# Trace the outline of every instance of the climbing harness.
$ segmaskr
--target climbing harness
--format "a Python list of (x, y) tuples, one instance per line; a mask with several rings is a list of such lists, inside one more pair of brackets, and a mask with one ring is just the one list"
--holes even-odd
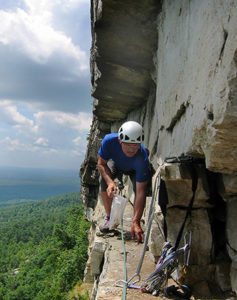
[[(184, 247), (180, 248), (176, 250), (172, 246), (170, 242), (166, 242), (163, 247), (161, 256), (158, 262), (155, 270), (152, 274), (147, 277), (141, 287), (141, 291), (144, 293), (151, 293), (155, 296), (159, 294), (160, 290), (165, 288), (167, 282), (171, 275), (177, 268), (179, 264), (180, 258), (183, 254), (183, 268), (187, 268), (189, 263), (190, 254), (191, 248), (191, 243), (192, 235), (189, 231), (189, 239), (187, 242), (187, 237), (188, 233), (186, 233), (184, 237), (185, 243)], [(164, 289), (166, 294), (171, 293), (175, 294), (175, 288), (168, 288)], [(183, 286), (185, 290), (186, 294), (191, 296), (191, 292), (189, 288), (183, 285)], [(181, 290), (182, 289), (182, 285), (180, 285)], [(181, 293), (178, 292), (180, 297)]]
[[(159, 194), (161, 177), (160, 170), (159, 171), (155, 179), (154, 190), (155, 192), (153, 193), (150, 205), (148, 217), (148, 222), (145, 233), (144, 244), (142, 254), (138, 264), (138, 266), (135, 273), (128, 281), (124, 280), (119, 280), (115, 282), (115, 285), (119, 287), (123, 287), (125, 283), (125, 285), (129, 288), (140, 289), (141, 287), (136, 285), (141, 279), (140, 274), (145, 254), (147, 247), (150, 231), (153, 218), (154, 215), (156, 199), (159, 198)], [(133, 280), (136, 278), (137, 276), (137, 280)]]

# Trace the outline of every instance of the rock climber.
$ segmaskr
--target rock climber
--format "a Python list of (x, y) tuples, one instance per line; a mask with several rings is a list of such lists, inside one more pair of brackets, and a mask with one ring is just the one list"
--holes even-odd
[(101, 175), (100, 185), (101, 195), (106, 214), (106, 220), (104, 225), (99, 229), (103, 232), (109, 231), (109, 222), (113, 197), (117, 192), (118, 188), (113, 180), (116, 178), (122, 178), (122, 174), (129, 175), (132, 182), (135, 195), (134, 204), (134, 213), (131, 228), (131, 235), (133, 239), (136, 235), (138, 243), (143, 241), (143, 231), (140, 225), (140, 221), (143, 213), (146, 199), (148, 182), (150, 178), (149, 166), (148, 151), (142, 144), (144, 140), (144, 131), (141, 125), (134, 121), (126, 121), (119, 129), (118, 133), (112, 133), (105, 135), (98, 152), (99, 156), (97, 166), (98, 164), (98, 169)]

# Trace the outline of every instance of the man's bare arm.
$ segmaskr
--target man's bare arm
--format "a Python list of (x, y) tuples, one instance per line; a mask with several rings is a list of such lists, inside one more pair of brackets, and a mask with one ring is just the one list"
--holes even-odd
[(134, 203), (134, 215), (133, 220), (138, 220), (139, 222), (141, 218), (144, 210), (146, 200), (146, 196), (147, 182), (136, 182), (136, 195)]
[(101, 175), (104, 179), (106, 182), (108, 186), (107, 191), (108, 196), (111, 198), (113, 198), (115, 193), (117, 192), (117, 188), (112, 178), (112, 175), (110, 170), (107, 164), (107, 160), (105, 160), (100, 156), (99, 156), (97, 164), (99, 171)]
[(136, 182), (136, 195), (134, 203), (134, 215), (133, 219), (131, 232), (133, 237), (135, 233), (136, 234), (138, 243), (139, 242), (142, 242), (143, 238), (143, 232), (140, 226), (140, 221), (143, 214), (144, 209), (146, 200), (146, 196), (147, 182)]

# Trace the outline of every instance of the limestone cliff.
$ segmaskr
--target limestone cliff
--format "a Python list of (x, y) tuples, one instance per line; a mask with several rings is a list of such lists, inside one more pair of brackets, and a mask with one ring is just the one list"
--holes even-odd
[[(146, 0), (140, 1), (126, 0), (91, 0), (92, 43), (91, 54), (91, 74), (94, 117), (89, 140), (87, 153), (80, 172), (81, 176), (82, 196), (87, 217), (93, 223), (91, 236), (90, 263), (98, 254), (97, 271), (90, 273), (89, 267), (85, 278), (92, 281), (96, 278), (98, 282), (105, 249), (103, 244), (96, 252), (95, 233), (99, 215), (94, 213), (98, 202), (98, 181), (99, 175), (96, 166), (98, 148), (103, 137), (109, 131), (115, 132), (124, 120), (135, 120), (143, 125), (145, 132), (145, 145), (150, 151), (150, 159), (155, 170), (167, 158), (172, 157), (189, 156), (203, 159), (204, 164), (196, 166), (198, 177), (198, 185), (190, 224), (193, 234), (192, 254), (190, 264), (189, 284), (196, 288), (202, 286), (203, 294), (210, 294), (213, 284), (222, 292), (231, 291), (237, 294), (237, 161), (237, 6), (237, 1), (185, 0)], [(162, 178), (166, 185), (168, 200), (166, 207), (167, 239), (174, 242), (192, 192), (192, 179), (179, 163), (163, 165)], [(153, 224), (149, 248), (154, 262), (159, 255), (162, 240), (158, 228), (163, 224), (158, 211)]]

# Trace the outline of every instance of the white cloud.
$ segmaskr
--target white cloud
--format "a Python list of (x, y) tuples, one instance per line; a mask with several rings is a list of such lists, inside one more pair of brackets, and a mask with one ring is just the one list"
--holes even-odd
[(55, 154), (60, 152), (56, 149), (52, 148), (45, 150), (41, 153), (46, 154)]
[(26, 152), (24, 151), (31, 152), (35, 152), (40, 148), (31, 145), (31, 144), (22, 143), (19, 139), (14, 139), (8, 136), (6, 137), (0, 141), (0, 143), (4, 146), (1, 148), (5, 149), (4, 148), (11, 152)]
[(19, 140), (15, 139), (12, 139), (8, 136), (1, 142), (6, 144), (9, 151), (13, 151), (17, 149), (19, 149), (20, 145)]
[(39, 137), (39, 139), (38, 137), (34, 143), (36, 145), (47, 147), (48, 145), (48, 139), (47, 139), (43, 137)]
[(10, 125), (17, 126), (25, 126), (32, 127), (33, 125), (33, 121), (25, 117), (25, 116), (18, 112), (16, 104), (15, 106), (11, 101), (6, 100), (4, 101), (0, 101), (0, 117), (1, 121), (6, 123)]
[(84, 151), (72, 150), (72, 154), (76, 156), (81, 156), (85, 154)]
[[(30, 103), (41, 110), (57, 110), (69, 112), (90, 111), (91, 107), (89, 64), (90, 32), (89, 1), (83, 1), (55, 0), (50, 1), (42, 0), (38, 1), (32, 0), (22, 0), (18, 2), (18, 7), (13, 7), (13, 1), (9, 5), (0, 4), (0, 18), (1, 22), (0, 31), (0, 100), (8, 99), (20, 102)], [(3, 10), (6, 5), (8, 10)]]
[(81, 138), (80, 136), (76, 138), (71, 141), (77, 146), (81, 145), (80, 144)]
[(83, 159), (87, 143), (86, 139), (89, 132), (93, 114), (84, 112), (91, 111), (90, 82), (89, 73), (90, 24), (89, 9), (89, 0), (20, 0), (18, 1), (4, 1), (0, 5), (0, 79), (0, 164), (47, 167), (73, 167)]
[(29, 8), (28, 12), (18, 8), (15, 12), (11, 11), (0, 11), (1, 26), (0, 29), (0, 41), (5, 45), (12, 45), (17, 47), (18, 51), (26, 53), (34, 60), (39, 63), (46, 63), (50, 57), (54, 54), (62, 55), (74, 61), (74, 64), (70, 64), (76, 74), (80, 74), (84, 70), (88, 70), (88, 59), (85, 52), (81, 50), (79, 46), (75, 46), (72, 42), (71, 39), (62, 32), (57, 30), (52, 27), (52, 14), (51, 10), (53, 6), (50, 1), (42, 1), (27, 0), (26, 3)]
[(48, 126), (50, 123), (52, 127), (60, 128), (69, 128), (74, 129), (78, 131), (89, 131), (92, 120), (91, 114), (89, 113), (80, 112), (77, 114), (67, 113), (55, 111), (48, 111), (42, 112), (43, 111), (34, 114), (37, 126), (42, 127), (43, 127), (45, 123)]
[(32, 15), (36, 15), (34, 16), (40, 15), (44, 16), (46, 13), (46, 16), (49, 16), (51, 20), (51, 12), (50, 12), (54, 4), (58, 3), (60, 1), (56, 0), (52, 1), (44, 0), (39, 0), (41, 1), (35, 0), (24, 0), (25, 3), (29, 10), (29, 13)]
[[(2, 136), (8, 132), (8, 136), (4, 139), (6, 146), (10, 151), (17, 150), (36, 151), (42, 149), (49, 151), (53, 149), (64, 149), (78, 147), (84, 152), (85, 145), (84, 147), (85, 141), (83, 142), (90, 129), (90, 125), (92, 120), (91, 114), (81, 112), (76, 114), (53, 111), (42, 111), (35, 113), (31, 113), (32, 119), (26, 117), (24, 114), (20, 113), (18, 107), (11, 102), (12, 101), (0, 101), (0, 118), (2, 126), (10, 125), (10, 129), (7, 131), (3, 131)], [(28, 108), (27, 112), (30, 113)]]

